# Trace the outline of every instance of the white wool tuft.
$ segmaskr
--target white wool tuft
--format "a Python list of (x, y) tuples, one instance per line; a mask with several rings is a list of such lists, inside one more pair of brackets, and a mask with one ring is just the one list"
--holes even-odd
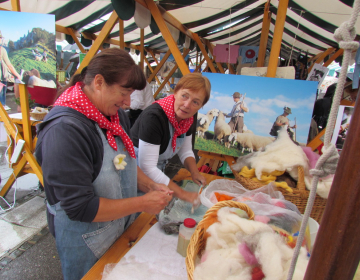
[[(203, 262), (195, 267), (194, 276), (194, 280), (210, 280), (214, 279), (239, 280), (250, 280), (253, 266), (249, 265), (239, 251), (239, 244), (246, 243), (249, 248), (255, 255), (265, 276), (264, 280), (286, 280), (294, 250), (287, 245), (283, 237), (273, 231), (269, 225), (260, 222), (247, 220), (239, 217), (227, 208), (221, 208), (218, 212), (218, 216), (219, 222), (215, 223), (208, 228), (208, 232), (212, 235), (207, 239)], [(298, 280), (303, 279), (307, 268), (308, 260), (306, 250), (302, 247), (299, 257), (293, 280)]]
[[(316, 193), (321, 197), (325, 199), (327, 199), (331, 188), (334, 176), (335, 175), (330, 175), (324, 178), (319, 178), (319, 180), (317, 185), (317, 189)], [(309, 189), (310, 190), (312, 183), (313, 177), (311, 176), (305, 176), (305, 184), (308, 190)]]
[[(304, 167), (305, 174), (307, 175), (309, 171), (309, 163), (306, 155), (303, 151), (301, 147), (296, 145), (290, 138), (287, 132), (285, 126), (278, 132), (278, 137), (275, 141), (271, 143), (266, 146), (264, 151), (260, 151), (252, 154), (252, 156), (246, 158), (245, 164), (250, 168), (255, 168), (256, 177), (260, 180), (263, 172), (271, 173), (276, 170), (281, 171), (287, 171), (295, 179), (297, 179), (297, 167), (300, 166)], [(239, 157), (238, 161), (242, 161), (241, 157)]]

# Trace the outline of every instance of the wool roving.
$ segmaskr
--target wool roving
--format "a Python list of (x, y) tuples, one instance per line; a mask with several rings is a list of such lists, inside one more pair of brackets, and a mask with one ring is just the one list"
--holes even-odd
[[(228, 208), (221, 208), (218, 212), (218, 221), (211, 225), (207, 230), (210, 234), (207, 240), (204, 254), (206, 255), (196, 267), (193, 275), (195, 280), (210, 280), (214, 279), (235, 280), (251, 280), (254, 266), (256, 262), (260, 265), (258, 266), (264, 274), (266, 280), (285, 280), (291, 263), (291, 260), (294, 250), (287, 245), (285, 239), (279, 234), (275, 233), (270, 226), (256, 221), (251, 221), (239, 217)], [(303, 279), (306, 269), (308, 261), (306, 251), (303, 247), (301, 250), (293, 279), (298, 280)]]

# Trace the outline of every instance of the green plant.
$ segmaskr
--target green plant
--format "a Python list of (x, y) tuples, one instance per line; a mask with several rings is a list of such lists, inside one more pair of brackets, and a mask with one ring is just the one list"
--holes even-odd
[[(29, 104), (29, 108), (32, 108), (35, 104), (35, 100), (34, 100), (29, 97), (28, 96)], [(15, 103), (20, 106), (20, 98), (14, 98)]]

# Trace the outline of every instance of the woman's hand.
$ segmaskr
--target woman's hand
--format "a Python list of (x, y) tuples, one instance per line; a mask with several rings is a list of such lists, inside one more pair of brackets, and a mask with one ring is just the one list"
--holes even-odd
[(203, 187), (206, 183), (206, 178), (197, 170), (193, 173), (192, 174), (192, 181), (200, 186), (203, 185)]
[(146, 212), (150, 214), (157, 214), (166, 207), (171, 200), (173, 196), (162, 191), (151, 191), (143, 196), (142, 195), (143, 200), (143, 204), (144, 208), (143, 207), (143, 212)]
[(150, 185), (152, 191), (160, 191), (165, 193), (171, 195), (175, 192), (171, 190), (164, 184), (156, 183), (155, 182)]

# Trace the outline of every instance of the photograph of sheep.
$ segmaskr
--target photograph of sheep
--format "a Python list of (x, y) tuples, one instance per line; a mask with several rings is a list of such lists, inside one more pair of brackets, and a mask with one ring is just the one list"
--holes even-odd
[(289, 136), (297, 143), (306, 145), (318, 85), (318, 81), (310, 81), (260, 77), (211, 73), (202, 73), (211, 81), (211, 97), (207, 104), (198, 111), (195, 144), (195, 149), (219, 154), (230, 155), (236, 157), (242, 156), (252, 152), (258, 151), (276, 139), (277, 132), (281, 127), (286, 126)]
[(0, 52), (1, 72), (0, 79), (3, 84), (7, 82), (20, 83), (24, 83), (30, 86), (38, 86), (56, 88), (56, 69), (55, 20), (55, 16), (50, 14), (42, 14), (6, 11), (0, 11)]

